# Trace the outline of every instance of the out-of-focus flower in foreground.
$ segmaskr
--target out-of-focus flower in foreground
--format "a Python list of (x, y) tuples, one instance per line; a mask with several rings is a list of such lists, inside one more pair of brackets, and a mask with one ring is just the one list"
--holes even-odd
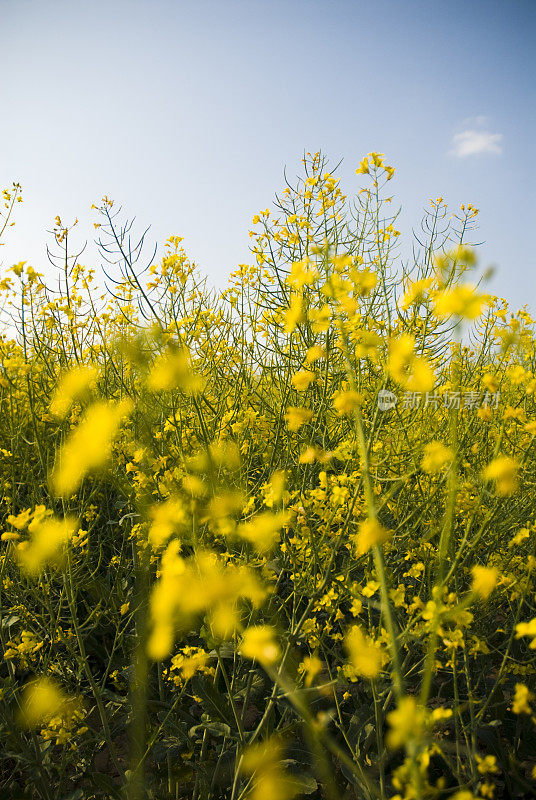
[(115, 403), (100, 401), (94, 404), (89, 408), (81, 422), (60, 450), (58, 461), (52, 475), (53, 489), (58, 496), (69, 496), (78, 488), (87, 473), (104, 466), (111, 454), (112, 441), (122, 422), (132, 410), (133, 404), (128, 398)]
[(262, 625), (249, 627), (245, 632), (240, 647), (241, 654), (246, 658), (259, 661), (264, 666), (273, 664), (279, 659), (281, 652), (275, 637), (275, 631), (270, 626)]
[(29, 528), (31, 536), (30, 540), (22, 542), (17, 546), (17, 558), (21, 568), (24, 572), (33, 577), (39, 575), (44, 568), (51, 564), (59, 563), (64, 548), (68, 543), (76, 530), (77, 522), (74, 518), (68, 517), (62, 519), (41, 517), (34, 519)]
[(47, 677), (41, 677), (28, 682), (24, 688), (22, 695), (19, 713), (17, 719), (20, 726), (26, 728), (35, 728), (45, 724), (52, 718), (59, 715), (69, 700), (55, 681)]
[(483, 475), (486, 480), (494, 481), (495, 485), (496, 493), (501, 496), (507, 496), (513, 494), (516, 490), (518, 483), (518, 462), (514, 459), (508, 456), (497, 456), (485, 469)]
[(50, 405), (50, 411), (53, 415), (61, 418), (65, 417), (74, 402), (83, 398), (88, 395), (90, 391), (96, 384), (98, 372), (96, 368), (91, 366), (83, 366), (68, 371), (61, 379), (58, 384)]

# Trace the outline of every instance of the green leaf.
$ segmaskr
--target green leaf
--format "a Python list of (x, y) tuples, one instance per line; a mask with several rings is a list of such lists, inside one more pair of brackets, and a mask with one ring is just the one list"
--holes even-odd
[(217, 737), (231, 737), (231, 730), (228, 724), (217, 722), (211, 722), (204, 722), (194, 726), (189, 731), (189, 736), (192, 738), (198, 737), (201, 731), (206, 731), (211, 735)]

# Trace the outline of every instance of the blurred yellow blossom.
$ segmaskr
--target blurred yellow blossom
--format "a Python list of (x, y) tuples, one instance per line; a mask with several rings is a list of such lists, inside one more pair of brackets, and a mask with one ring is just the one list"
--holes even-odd
[(281, 529), (290, 519), (290, 514), (287, 512), (281, 512), (274, 514), (270, 512), (263, 512), (256, 515), (252, 520), (239, 525), (236, 532), (239, 537), (250, 542), (258, 552), (265, 553), (272, 549), (279, 538), (279, 533)]
[(345, 645), (351, 665), (357, 674), (372, 680), (377, 677), (382, 667), (384, 657), (381, 649), (374, 644), (363, 632), (359, 626), (353, 625), (346, 634), (345, 641)]
[(50, 410), (53, 415), (60, 417), (65, 417), (74, 402), (87, 396), (92, 388), (96, 386), (98, 373), (96, 368), (92, 366), (82, 366), (69, 371), (60, 379), (50, 405)]
[(387, 369), (391, 377), (405, 388), (411, 391), (422, 392), (431, 391), (435, 383), (435, 374), (425, 358), (420, 356), (416, 356), (414, 351), (415, 345), (415, 338), (409, 334), (403, 334), (399, 337), (391, 339), (389, 347), (389, 355), (387, 365)]
[(285, 414), (285, 418), (288, 429), (293, 432), (297, 432), (303, 425), (310, 421), (312, 417), (312, 411), (305, 408), (289, 407)]
[(169, 391), (178, 387), (188, 394), (195, 395), (203, 390), (203, 377), (194, 372), (191, 366), (190, 353), (185, 347), (158, 357), (151, 369), (147, 378), (147, 386), (152, 392)]
[(425, 445), (423, 457), (421, 463), (421, 467), (424, 472), (431, 474), (437, 473), (445, 466), (451, 463), (454, 457), (452, 449), (437, 441), (433, 441)]
[(303, 307), (303, 301), (301, 295), (293, 295), (291, 299), (289, 307), (284, 311), (284, 329), (286, 333), (292, 333), (298, 325), (304, 320)]
[(422, 741), (427, 730), (428, 716), (427, 711), (418, 701), (416, 697), (408, 695), (403, 697), (398, 701), (397, 708), (387, 714), (387, 719), (389, 726), (389, 730), (387, 736), (387, 743), (390, 748), (397, 749), (405, 746), (414, 741)]
[(241, 654), (246, 658), (259, 661), (264, 666), (270, 665), (274, 663), (280, 658), (281, 652), (275, 636), (275, 631), (270, 626), (262, 625), (249, 627), (245, 632), (240, 647)]
[(516, 638), (528, 637), (532, 637), (532, 640), (528, 647), (531, 649), (536, 649), (536, 618), (535, 618), (528, 622), (520, 623), (516, 624)]
[(483, 474), (485, 479), (490, 481), (494, 481), (497, 494), (501, 496), (507, 496), (513, 494), (516, 490), (518, 483), (518, 471), (519, 467), (518, 463), (514, 458), (507, 456), (498, 456), (486, 467)]
[(78, 526), (77, 520), (70, 517), (59, 519), (47, 517), (37, 520), (31, 531), (31, 537), (29, 541), (21, 542), (18, 547), (17, 556), (21, 569), (31, 576), (37, 576), (46, 566), (57, 562), (62, 553), (64, 547), (68, 543)]
[(305, 673), (305, 686), (310, 687), (314, 681), (315, 677), (320, 674), (323, 668), (323, 661), (316, 656), (305, 656), (300, 666), (299, 671)]
[(247, 796), (249, 800), (291, 800), (300, 793), (300, 784), (290, 775), (285, 772), (285, 764), (282, 746), (275, 738), (248, 747), (243, 756), (241, 766), (242, 771), (252, 776), (251, 788)]
[(299, 391), (305, 391), (311, 383), (315, 379), (315, 375), (313, 372), (306, 370), (301, 370), (293, 375), (291, 380), (294, 387)]
[(334, 400), (334, 406), (336, 411), (341, 415), (350, 415), (363, 401), (362, 397), (360, 396), (358, 392), (352, 390), (348, 390), (338, 393)]
[(532, 714), (533, 712), (530, 704), (534, 699), (534, 694), (524, 683), (516, 683), (515, 688), (515, 693), (512, 704), (512, 711), (516, 714)]
[(30, 681), (24, 686), (18, 717), (18, 722), (21, 727), (28, 728), (35, 728), (47, 723), (53, 717), (59, 714), (68, 702), (68, 698), (54, 679), (46, 677), (40, 677)]
[(443, 290), (436, 293), (434, 301), (435, 311), (438, 317), (443, 318), (453, 315), (471, 320), (477, 319), (482, 313), (484, 308), (488, 301), (489, 296), (477, 293), (476, 287), (470, 284), (458, 286), (452, 289)]
[(495, 567), (489, 567), (480, 565), (476, 565), (472, 567), (473, 582), (472, 580), (472, 591), (484, 599), (487, 599), (494, 589), (497, 583), (499, 576), (499, 570)]
[(308, 348), (306, 355), (306, 359), (307, 363), (312, 363), (317, 360), (323, 357), (324, 352), (323, 348), (317, 345), (315, 345)]
[(353, 537), (357, 547), (357, 551), (358, 555), (363, 555), (375, 546), (386, 542), (390, 536), (390, 532), (386, 529), (375, 519), (365, 519), (359, 525), (358, 533)]
[(411, 282), (408, 286), (406, 292), (400, 302), (400, 305), (403, 310), (407, 310), (414, 302), (420, 302), (424, 299), (426, 291), (431, 287), (433, 281), (432, 277)]
[(163, 503), (151, 507), (149, 514), (151, 520), (151, 524), (149, 530), (149, 540), (154, 548), (158, 548), (166, 544), (170, 537), (176, 532), (183, 528), (187, 519), (184, 507), (180, 499), (174, 498), (170, 498)]
[(111, 454), (112, 440), (115, 436), (122, 422), (130, 413), (133, 407), (132, 402), (126, 399), (115, 403), (100, 401), (90, 407), (81, 422), (60, 450), (58, 461), (52, 475), (52, 483), (55, 493), (60, 496), (68, 496), (76, 490), (87, 473), (104, 466)]

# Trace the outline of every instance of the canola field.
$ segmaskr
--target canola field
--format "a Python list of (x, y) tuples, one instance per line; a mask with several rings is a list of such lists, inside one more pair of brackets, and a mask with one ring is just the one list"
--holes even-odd
[[(388, 800), (529, 798), (536, 796), (535, 574), (536, 564), (536, 365), (534, 321), (526, 309), (514, 313), (479, 280), (476, 207), (449, 210), (441, 197), (430, 202), (414, 240), (397, 230), (397, 206), (390, 194), (395, 171), (378, 152), (362, 158), (351, 194), (346, 196), (323, 154), (307, 154), (295, 183), (287, 182), (272, 206), (253, 217), (250, 265), (239, 265), (223, 291), (211, 289), (175, 235), (166, 240), (164, 256), (156, 260), (117, 205), (106, 196), (93, 210), (103, 274), (80, 262), (78, 229), (57, 217), (49, 249), (55, 273), (20, 261), (0, 274), (3, 331), (0, 342), (0, 799), (91, 800), (98, 798), (220, 800)], [(18, 184), (3, 192), (2, 237), (7, 237), (22, 195)]]

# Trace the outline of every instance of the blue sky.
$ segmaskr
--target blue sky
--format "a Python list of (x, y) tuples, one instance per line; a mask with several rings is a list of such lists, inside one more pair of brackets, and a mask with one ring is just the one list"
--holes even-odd
[[(444, 196), (453, 211), (464, 201), (480, 207), (481, 264), (498, 266), (490, 289), (507, 297), (516, 308), (526, 303), (536, 313), (536, 261), (532, 235), (536, 224), (535, 157), (536, 4), (530, 0), (285, 0), (218, 0), (149, 0), (115, 0), (83, 2), (0, 0), (0, 46), (4, 61), (0, 89), (0, 185), (22, 182), (25, 202), (18, 207), (17, 222), (0, 253), (1, 271), (23, 258), (45, 272), (46, 230), (57, 213), (66, 221), (78, 216), (79, 242), (93, 238), (91, 203), (108, 193), (161, 243), (170, 234), (184, 235), (187, 252), (219, 286), (238, 263), (250, 261), (248, 232), (253, 214), (269, 205), (275, 192), (283, 186), (283, 167), (295, 174), (304, 150), (323, 150), (334, 162), (345, 158), (339, 174), (347, 193), (360, 187), (353, 170), (368, 150), (382, 151), (398, 171), (389, 187), (405, 210), (399, 226), (409, 236), (430, 197)], [(89, 246), (83, 262), (97, 266), (95, 251)]]

